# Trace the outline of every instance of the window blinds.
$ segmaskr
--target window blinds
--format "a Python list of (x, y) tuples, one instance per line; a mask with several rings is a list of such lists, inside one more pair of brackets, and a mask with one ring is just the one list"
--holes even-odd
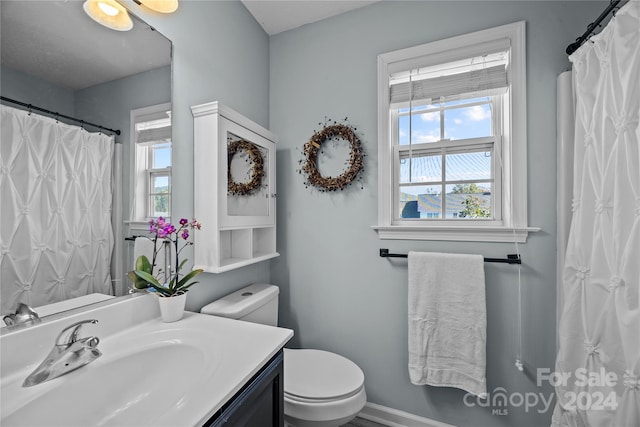
[(508, 86), (508, 76), (506, 63), (485, 68), (483, 68), (461, 73), (397, 83), (390, 86), (390, 103), (394, 104), (412, 101), (438, 100), (442, 97), (450, 99), (451, 97), (465, 95), (469, 97), (494, 95), (504, 93)]
[(135, 140), (136, 144), (145, 144), (170, 140), (172, 136), (171, 115), (171, 111), (158, 111), (144, 115), (141, 115), (136, 118), (135, 129)]
[(407, 103), (412, 100), (421, 103), (428, 103), (432, 100), (439, 101), (443, 98), (449, 100), (497, 95), (505, 93), (509, 86), (510, 41), (507, 37), (454, 49), (450, 49), (443, 45), (425, 54), (389, 64), (389, 104)]
[(171, 129), (171, 125), (159, 127), (137, 130), (136, 134), (136, 143), (141, 144), (159, 141), (170, 140), (172, 135)]

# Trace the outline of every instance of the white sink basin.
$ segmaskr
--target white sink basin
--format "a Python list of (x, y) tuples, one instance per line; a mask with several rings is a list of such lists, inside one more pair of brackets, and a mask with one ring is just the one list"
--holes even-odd
[[(203, 423), (230, 398), (291, 338), (292, 332), (288, 330), (192, 313), (187, 313), (180, 322), (165, 324), (157, 316), (157, 300), (145, 296), (128, 300), (129, 305), (137, 305), (136, 316), (145, 311), (153, 312), (156, 316), (126, 328), (108, 322), (123, 323), (120, 316), (133, 308), (108, 306), (56, 321), (2, 336), (1, 422), (2, 427), (19, 426), (195, 426)], [(101, 341), (98, 347), (104, 354), (92, 363), (62, 376), (31, 387), (22, 387), (22, 382), (47, 354), (60, 330), (76, 321), (95, 317), (99, 324), (83, 326), (82, 336), (98, 336)], [(30, 333), (39, 344), (31, 343), (30, 351), (40, 354), (22, 364), (11, 355), (18, 347), (30, 345), (28, 337), (16, 335)], [(42, 326), (49, 330), (47, 335), (37, 329)]]

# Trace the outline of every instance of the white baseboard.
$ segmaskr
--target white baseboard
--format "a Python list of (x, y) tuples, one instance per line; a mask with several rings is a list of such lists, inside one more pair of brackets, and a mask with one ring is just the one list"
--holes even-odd
[(383, 424), (390, 427), (456, 427), (456, 426), (418, 416), (405, 412), (372, 403), (367, 402), (365, 406), (358, 416), (365, 419)]

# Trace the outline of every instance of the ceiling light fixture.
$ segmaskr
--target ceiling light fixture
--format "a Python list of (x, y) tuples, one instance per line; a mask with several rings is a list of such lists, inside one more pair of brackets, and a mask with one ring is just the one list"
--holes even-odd
[(115, 0), (86, 0), (83, 6), (85, 13), (95, 21), (104, 26), (117, 31), (128, 31), (133, 27), (133, 23), (126, 9), (119, 3)]
[(157, 12), (164, 13), (172, 13), (176, 11), (178, 7), (178, 0), (134, 0), (134, 2), (145, 7)]

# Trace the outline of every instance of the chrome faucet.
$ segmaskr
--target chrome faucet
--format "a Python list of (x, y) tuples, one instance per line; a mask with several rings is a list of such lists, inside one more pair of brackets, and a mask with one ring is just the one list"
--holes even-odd
[(34, 324), (40, 322), (40, 319), (37, 313), (30, 307), (24, 303), (20, 303), (17, 308), (15, 313), (7, 315), (3, 317), (4, 322), (7, 326), (11, 326), (19, 324)]
[(77, 322), (67, 327), (61, 331), (56, 340), (54, 347), (45, 359), (24, 381), (22, 387), (29, 387), (56, 378), (81, 367), (91, 362), (100, 357), (102, 353), (96, 348), (99, 342), (97, 337), (91, 337), (79, 338), (79, 334), (81, 326), (87, 323), (99, 323), (94, 319)]

